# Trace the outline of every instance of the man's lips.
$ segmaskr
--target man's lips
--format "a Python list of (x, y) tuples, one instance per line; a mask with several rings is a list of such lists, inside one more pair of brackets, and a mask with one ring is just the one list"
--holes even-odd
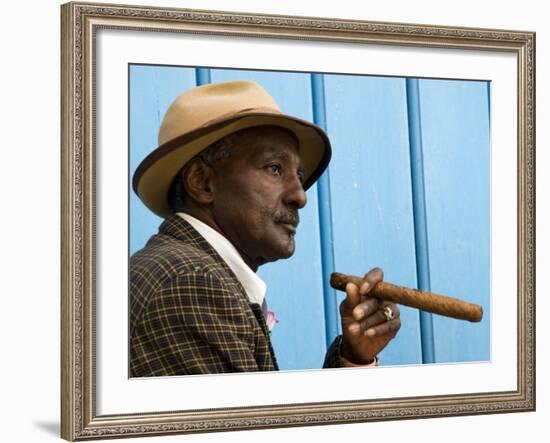
[(288, 222), (279, 222), (279, 224), (283, 226), (286, 230), (295, 235), (296, 231), (297, 224), (292, 223)]
[(276, 213), (273, 219), (276, 223), (281, 225), (285, 230), (291, 234), (296, 234), (297, 227), (300, 221), (299, 216), (296, 212), (296, 214), (288, 212), (280, 212)]

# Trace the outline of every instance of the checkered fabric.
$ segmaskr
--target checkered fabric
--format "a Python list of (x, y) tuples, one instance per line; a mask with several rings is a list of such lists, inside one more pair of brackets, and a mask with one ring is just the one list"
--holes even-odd
[(341, 347), (341, 343), (342, 335), (338, 335), (333, 341), (329, 347), (325, 356), (325, 359), (323, 364), (323, 368), (338, 368), (342, 367), (341, 362), (340, 355)]
[(179, 216), (171, 216), (159, 227), (159, 233), (151, 237), (146, 246), (131, 257), (130, 264), (130, 374), (134, 377), (279, 370), (277, 364), (261, 308), (258, 304), (250, 304), (244, 288), (224, 261), (203, 237), (188, 223)]

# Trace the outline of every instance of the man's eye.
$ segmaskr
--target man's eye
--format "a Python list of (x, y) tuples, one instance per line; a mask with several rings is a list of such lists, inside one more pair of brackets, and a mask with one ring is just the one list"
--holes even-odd
[(280, 175), (281, 173), (281, 166), (277, 164), (272, 164), (267, 167), (270, 173), (274, 174), (275, 175)]

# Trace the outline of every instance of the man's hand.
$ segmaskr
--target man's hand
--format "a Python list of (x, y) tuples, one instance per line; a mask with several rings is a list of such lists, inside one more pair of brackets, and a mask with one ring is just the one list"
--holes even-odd
[[(377, 267), (365, 274), (361, 287), (349, 282), (346, 287), (346, 297), (340, 305), (340, 311), (343, 335), (341, 352), (343, 357), (351, 363), (359, 365), (372, 363), (377, 355), (396, 335), (401, 325), (399, 308), (394, 304), (381, 301), (374, 297), (368, 295), (375, 285), (383, 279), (383, 271)], [(384, 310), (387, 305), (393, 313), (393, 318), (389, 321)]]

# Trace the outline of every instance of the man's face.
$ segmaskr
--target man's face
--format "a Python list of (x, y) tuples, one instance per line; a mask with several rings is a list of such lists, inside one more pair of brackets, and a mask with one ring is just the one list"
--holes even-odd
[(260, 127), (241, 131), (229, 158), (214, 166), (214, 200), (211, 208), (214, 220), (225, 237), (229, 239), (250, 266), (255, 269), (261, 264), (283, 258), (288, 258), (294, 253), (296, 227), (299, 221), (298, 210), (306, 205), (306, 196), (303, 186), (303, 167), (299, 156), (297, 142), (291, 134), (282, 129), (274, 127)]

